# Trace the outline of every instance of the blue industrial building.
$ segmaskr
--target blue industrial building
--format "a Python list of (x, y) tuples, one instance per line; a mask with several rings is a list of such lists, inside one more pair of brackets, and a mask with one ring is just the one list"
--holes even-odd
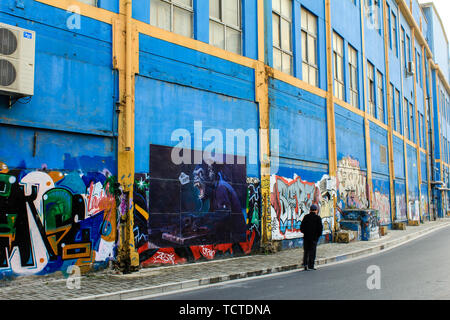
[[(21, 275), (42, 275), (57, 271), (67, 272), (73, 264), (88, 270), (105, 267), (112, 261), (125, 270), (153, 264), (171, 264), (244, 254), (275, 247), (290, 247), (302, 244), (301, 221), (312, 203), (320, 204), (324, 227), (323, 241), (333, 241), (346, 209), (376, 209), (379, 215), (371, 228), (393, 228), (398, 222), (417, 224), (447, 216), (450, 211), (450, 178), (449, 43), (438, 12), (432, 3), (420, 4), (415, 0), (4, 0), (0, 1), (0, 278)], [(34, 79), (31, 94), (18, 84)]]

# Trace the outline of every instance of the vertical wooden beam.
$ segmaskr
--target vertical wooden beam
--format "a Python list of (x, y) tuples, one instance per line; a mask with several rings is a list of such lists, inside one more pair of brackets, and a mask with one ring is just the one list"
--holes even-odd
[[(438, 128), (439, 148), (439, 165), (440, 179), (442, 182), (443, 176), (443, 151), (442, 144), (441, 125), (440, 104), (440, 97), (439, 84), (440, 80), (438, 74), (438, 69), (433, 65), (434, 66), (435, 74), (436, 81), (435, 82), (436, 98), (435, 96), (436, 101), (437, 111), (436, 109), (437, 115)], [(441, 207), (443, 215), (444, 216), (444, 212), (443, 191), (441, 191)]]
[[(331, 14), (331, 4), (330, 0), (325, 0), (325, 9), (326, 31), (326, 47), (327, 53), (326, 57), (327, 67), (327, 92), (326, 99), (327, 107), (326, 105), (327, 115), (327, 135), (328, 151), (329, 173), (329, 177), (336, 177), (337, 171), (337, 153), (336, 138), (335, 115), (334, 101), (333, 84), (332, 52), (332, 37)], [(335, 232), (337, 228), (337, 217), (335, 213), (336, 212), (337, 200), (335, 196), (333, 200), (334, 226)]]
[(388, 124), (388, 150), (389, 164), (390, 186), (390, 197), (391, 217), (392, 223), (395, 218), (395, 194), (394, 190), (395, 188), (394, 183), (395, 175), (394, 166), (393, 139), (393, 125), (394, 121), (393, 116), (394, 109), (393, 111), (392, 100), (395, 92), (391, 92), (390, 79), (389, 56), (388, 47), (388, 42), (390, 30), (388, 24), (388, 20), (390, 12), (387, 12), (387, 5), (386, 0), (383, 0), (383, 13), (384, 35), (384, 42), (385, 68), (386, 89), (387, 95), (387, 102)]
[(257, 0), (257, 7), (258, 35), (258, 61), (255, 62), (255, 99), (258, 104), (259, 116), (260, 158), (261, 192), (262, 203), (261, 222), (262, 226), (261, 247), (267, 250), (272, 250), (270, 245), (272, 240), (271, 227), (270, 191), (270, 123), (269, 114), (270, 110), (269, 101), (269, 92), (268, 87), (270, 68), (266, 67), (265, 62), (265, 9), (266, 0)]
[(336, 139), (335, 132), (335, 115), (334, 106), (333, 83), (332, 55), (332, 38), (331, 15), (331, 5), (330, 0), (325, 0), (326, 28), (326, 37), (327, 59), (327, 119), (328, 141), (328, 149), (329, 171), (329, 175), (334, 177), (336, 176), (337, 166)]
[(118, 109), (118, 181), (122, 189), (121, 205), (119, 210), (120, 222), (118, 252), (118, 259), (120, 267), (127, 270), (139, 267), (139, 257), (135, 247), (133, 230), (134, 226), (134, 211), (133, 192), (135, 168), (134, 137), (135, 74), (138, 73), (139, 49), (137, 28), (132, 21), (132, 0), (120, 0), (120, 11), (119, 17), (113, 21), (113, 67), (118, 70), (119, 78), (119, 87), (120, 101)]
[[(419, 127), (418, 111), (417, 88), (417, 80), (419, 75), (415, 71), (415, 75), (413, 81), (414, 98), (415, 112), (414, 111), (415, 116), (416, 138), (415, 136), (417, 164), (418, 188), (418, 192), (419, 202), (421, 199), (421, 165), (420, 150)], [(412, 28), (411, 34), (412, 42), (412, 48), (414, 57), (413, 61), (417, 71), (418, 70), (417, 65), (417, 61), (415, 45), (415, 28)], [(422, 218), (422, 209), (419, 204), (419, 214)]]
[(430, 149), (428, 135), (428, 111), (429, 113), (428, 107), (428, 103), (427, 98), (428, 94), (426, 80), (426, 70), (425, 65), (427, 62), (425, 59), (426, 52), (424, 47), (422, 45), (422, 75), (423, 73), (422, 82), (423, 89), (424, 111), (424, 118), (425, 134), (424, 138), (426, 142), (426, 152), (427, 174), (427, 182), (428, 198), (427, 196), (428, 204), (428, 213), (431, 218), (430, 211), (430, 200), (432, 196), (431, 189), (431, 165), (429, 157), (430, 153)]
[[(403, 120), (402, 126), (403, 130), (402, 136), (404, 151), (404, 163), (405, 185), (405, 199), (407, 214), (408, 219), (408, 205), (409, 201), (408, 188), (408, 183), (407, 150), (406, 138), (408, 126), (408, 120), (405, 116), (404, 103), (404, 84), (403, 80), (404, 74), (404, 66), (403, 59), (400, 63), (400, 68), (401, 90), (401, 99), (400, 104), (401, 116)], [(400, 6), (397, 9), (397, 17), (400, 17)], [(403, 56), (403, 52), (401, 47), (399, 51), (401, 56)], [(405, 62), (408, 57), (404, 56)], [(401, 38), (400, 41), (401, 44)], [(407, 115), (407, 109), (406, 112)]]
[[(430, 111), (429, 109), (430, 120), (429, 118), (431, 133), (431, 142), (430, 151), (432, 155), (431, 162), (430, 171), (430, 175), (429, 180), (434, 182), (435, 174), (435, 166), (436, 162), (435, 155), (435, 136), (434, 113), (434, 106), (432, 102), (434, 99), (433, 87), (432, 74), (432, 59), (429, 55), (427, 61), (429, 73), (428, 74), (428, 78), (430, 99), (431, 103), (429, 103)], [(436, 187), (434, 185), (431, 189), (431, 198), (433, 205), (433, 220), (437, 219), (436, 218), (436, 211), (437, 209), (435, 205), (434, 193), (433, 189)]]
[(364, 101), (363, 99), (364, 107), (364, 130), (366, 150), (366, 157), (367, 177), (368, 195), (367, 193), (368, 201), (368, 206), (371, 207), (372, 205), (372, 175), (371, 156), (370, 133), (370, 129), (368, 117), (368, 94), (367, 71), (367, 66), (365, 54), (365, 27), (364, 4), (364, 0), (360, 0), (360, 11), (361, 23), (362, 45), (362, 61), (364, 93)]

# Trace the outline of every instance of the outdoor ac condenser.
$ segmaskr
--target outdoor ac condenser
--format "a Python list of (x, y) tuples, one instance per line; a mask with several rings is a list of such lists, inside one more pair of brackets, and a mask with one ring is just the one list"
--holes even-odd
[(0, 23), (0, 94), (15, 97), (33, 96), (34, 92), (34, 80), (35, 58), (35, 32), (30, 30), (23, 29), (18, 27)]

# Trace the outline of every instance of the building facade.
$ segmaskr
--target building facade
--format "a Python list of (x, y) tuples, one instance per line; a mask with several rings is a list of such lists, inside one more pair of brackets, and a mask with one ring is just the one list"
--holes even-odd
[[(125, 271), (153, 264), (175, 264), (303, 245), (300, 223), (312, 203), (319, 203), (324, 227), (323, 241), (333, 241), (334, 231), (338, 230), (342, 210), (350, 208), (377, 208), (380, 224), (391, 228), (395, 221), (425, 221), (445, 217), (450, 209), (449, 152), (450, 147), (449, 78), (449, 43), (435, 6), (409, 0), (5, 0), (0, 2), (0, 60), (8, 56), (7, 26), (23, 28), (34, 38), (34, 93), (20, 98), (2, 91), (0, 99), (0, 277), (49, 274), (56, 271), (69, 272), (75, 265), (87, 271), (105, 267), (112, 261)], [(0, 63), (0, 84), (6, 85), (7, 73)]]

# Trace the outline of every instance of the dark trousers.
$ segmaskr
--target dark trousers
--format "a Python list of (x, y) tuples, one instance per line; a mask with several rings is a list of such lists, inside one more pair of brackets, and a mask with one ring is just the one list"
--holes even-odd
[(314, 266), (316, 254), (317, 245), (317, 241), (309, 240), (304, 240), (303, 244), (304, 254), (303, 261), (303, 265), (308, 267), (309, 268), (313, 268)]

